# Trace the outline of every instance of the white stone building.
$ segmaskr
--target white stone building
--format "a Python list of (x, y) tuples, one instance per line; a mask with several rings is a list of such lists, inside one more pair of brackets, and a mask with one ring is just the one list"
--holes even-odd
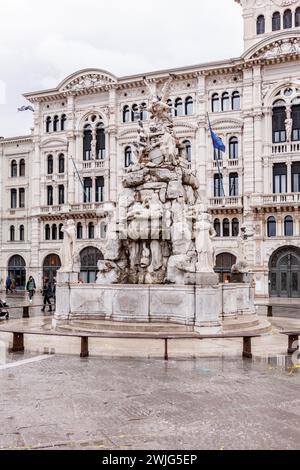
[[(187, 147), (191, 167), (197, 172), (202, 196), (213, 216), (217, 236), (215, 240), (216, 268), (223, 280), (230, 277), (231, 264), (242, 257), (241, 227), (245, 226), (252, 235), (245, 244), (245, 254), (256, 278), (256, 295), (260, 297), (277, 296), (300, 297), (300, 0), (236, 0), (241, 5), (244, 21), (244, 53), (238, 58), (148, 73), (147, 77), (159, 92), (170, 72), (177, 76), (171, 90), (170, 103), (174, 115), (176, 133)], [(147, 104), (148, 96), (143, 81), (145, 73), (120, 78), (99, 69), (80, 70), (68, 77), (54, 89), (25, 94), (35, 110), (34, 125), (30, 136), (0, 139), (1, 240), (0, 263), (2, 281), (9, 274), (23, 287), (28, 274), (33, 274), (40, 285), (43, 274), (53, 275), (60, 264), (59, 255), (62, 234), (60, 228), (70, 211), (76, 220), (83, 281), (95, 280), (97, 258), (101, 257), (101, 248), (105, 238), (107, 214), (114, 208), (123, 174), (132, 157), (132, 141), (137, 137), (137, 119), (148, 120), (146, 111), (140, 111), (140, 104)], [(226, 146), (226, 153), (214, 156), (206, 114), (209, 113), (213, 129), (221, 136)], [(86, 187), (83, 191), (73, 160)]]

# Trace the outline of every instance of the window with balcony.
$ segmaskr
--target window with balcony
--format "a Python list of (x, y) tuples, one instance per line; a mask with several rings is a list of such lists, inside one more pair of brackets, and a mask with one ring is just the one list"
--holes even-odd
[(276, 237), (276, 219), (272, 216), (268, 218), (267, 223), (267, 233), (268, 237)]
[(215, 162), (216, 160), (220, 160), (219, 161), (223, 159), (223, 152), (221, 150), (217, 149), (214, 148), (214, 158)]
[(92, 129), (90, 124), (88, 124), (84, 126), (83, 137), (83, 159), (84, 161), (88, 161), (91, 160), (91, 154), (92, 134)]
[(285, 163), (277, 163), (273, 165), (273, 193), (277, 194), (280, 193), (286, 193), (287, 191), (287, 167)]
[(53, 173), (53, 157), (52, 155), (48, 155), (47, 160), (47, 173), (48, 175), (52, 175)]
[(61, 205), (65, 203), (65, 189), (64, 185), (59, 185), (58, 188), (58, 197), (59, 205)]
[(292, 165), (291, 169), (292, 177), (292, 192), (296, 192), (296, 193), (300, 192), (300, 162), (294, 162)]
[(265, 32), (265, 19), (264, 15), (259, 15), (257, 18), (256, 25), (257, 35), (264, 34)]
[(87, 203), (92, 202), (92, 187), (93, 183), (92, 182), (92, 178), (84, 178), (84, 203)]
[(11, 163), (11, 177), (17, 177), (18, 175), (18, 166), (16, 160), (13, 160)]
[(51, 186), (47, 186), (47, 204), (48, 206), (52, 206), (53, 204), (53, 187)]
[(229, 196), (238, 196), (239, 191), (238, 184), (239, 179), (238, 177), (238, 173), (230, 173), (229, 176)]
[(293, 19), (292, 11), (290, 9), (286, 9), (283, 15), (283, 28), (286, 29), (292, 28), (292, 17)]
[(25, 189), (23, 188), (19, 188), (19, 208), (25, 208)]
[(296, 104), (292, 106), (292, 118), (293, 122), (292, 131), (292, 140), (295, 141), (300, 141), (300, 104)]
[(128, 168), (132, 163), (132, 150), (130, 146), (128, 146), (125, 148), (124, 155), (124, 164), (125, 168)]
[(235, 217), (232, 221), (232, 237), (238, 237), (239, 233), (239, 220), (236, 218)]
[(286, 113), (285, 102), (282, 100), (278, 100), (274, 103), (273, 108), (272, 126), (273, 130), (273, 143), (278, 143), (285, 142), (286, 140), (286, 127), (285, 123), (286, 119)]
[(97, 124), (96, 129), (96, 159), (102, 160), (105, 158), (106, 140), (104, 126), (105, 125), (101, 122)]
[(218, 174), (215, 174), (214, 177), (214, 197), (223, 197), (223, 176)]
[(100, 176), (96, 178), (96, 182), (95, 183), (96, 185), (95, 192), (96, 190), (95, 197), (96, 202), (104, 202), (104, 177), (102, 176)]
[(281, 16), (279, 12), (275, 12), (272, 17), (272, 31), (277, 31), (281, 29)]
[(214, 222), (214, 229), (216, 233), (216, 236), (219, 237), (221, 236), (221, 226), (220, 219), (215, 219)]
[(293, 218), (290, 216), (286, 216), (284, 220), (284, 235), (288, 237), (289, 235), (289, 237), (293, 236), (293, 226), (294, 226), (293, 222)]
[(25, 177), (25, 160), (23, 159), (21, 159), (19, 165), (19, 176), (21, 177)]
[(10, 241), (13, 241), (11, 242), (15, 241), (15, 228), (14, 226), (10, 226)]
[(17, 207), (17, 190), (13, 188), (12, 190), (11, 188), (11, 209), (16, 209)]
[(223, 221), (223, 237), (229, 237), (230, 235), (230, 224), (229, 219), (225, 218)]
[(229, 140), (229, 159), (238, 159), (239, 155), (238, 154), (238, 141), (237, 137), (231, 137)]

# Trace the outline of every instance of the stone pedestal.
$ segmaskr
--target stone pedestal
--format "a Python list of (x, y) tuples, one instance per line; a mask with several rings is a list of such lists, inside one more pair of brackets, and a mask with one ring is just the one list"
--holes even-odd
[[(57, 281), (56, 288), (56, 312), (53, 320), (58, 320), (62, 321), (65, 320), (69, 320), (71, 312), (71, 307), (70, 303), (71, 295), (71, 286), (78, 285), (78, 272), (69, 272), (71, 273), (59, 271), (58, 270), (56, 280)], [(59, 312), (59, 314), (56, 313)]]
[(222, 312), (222, 289), (220, 286), (212, 287), (205, 287), (207, 288), (197, 286), (195, 290), (195, 330), (201, 334), (216, 334), (221, 332), (221, 325), (220, 320)]
[(207, 287), (216, 286), (219, 284), (219, 280), (218, 275), (214, 272), (201, 272), (197, 271), (195, 277), (196, 281), (196, 285), (199, 286)]

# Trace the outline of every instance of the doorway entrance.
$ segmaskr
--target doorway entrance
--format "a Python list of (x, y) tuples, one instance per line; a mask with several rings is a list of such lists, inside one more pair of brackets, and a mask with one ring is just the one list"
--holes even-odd
[(270, 259), (269, 268), (269, 293), (271, 297), (300, 298), (300, 249), (296, 247), (283, 247), (274, 252)]

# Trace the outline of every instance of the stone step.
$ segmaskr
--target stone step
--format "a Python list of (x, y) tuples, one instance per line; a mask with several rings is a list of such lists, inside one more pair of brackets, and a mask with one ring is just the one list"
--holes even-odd
[(68, 325), (62, 325), (59, 329), (74, 329), (84, 331), (84, 332), (89, 331), (97, 332), (102, 331), (115, 331), (143, 333), (144, 332), (167, 332), (182, 333), (193, 332), (193, 326), (188, 326), (176, 324), (166, 323), (137, 323), (102, 321), (76, 321), (72, 320)]
[(241, 326), (238, 330), (238, 328), (234, 328), (233, 330), (224, 330), (224, 333), (235, 333), (239, 334), (246, 333), (263, 334), (270, 333), (272, 329), (272, 325), (266, 320), (265, 319), (261, 319), (257, 325), (245, 327)]
[(236, 318), (232, 318), (226, 319), (223, 322), (223, 330), (226, 331), (230, 331), (253, 327), (255, 327), (259, 324), (260, 320), (258, 316), (254, 315), (253, 315), (241, 316)]

